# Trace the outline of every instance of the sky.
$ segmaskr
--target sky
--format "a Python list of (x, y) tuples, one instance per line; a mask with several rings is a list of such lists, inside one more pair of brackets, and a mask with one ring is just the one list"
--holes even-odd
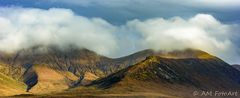
[(32, 47), (38, 45), (57, 45), (61, 47), (66, 47), (73, 44), (81, 48), (86, 48), (94, 51), (102, 55), (114, 58), (124, 56), (145, 49), (164, 50), (166, 51), (179, 50), (187, 48), (193, 48), (202, 50), (217, 56), (231, 64), (240, 64), (240, 0), (155, 0), (0, 0), (0, 51), (11, 52), (17, 51), (24, 48)]

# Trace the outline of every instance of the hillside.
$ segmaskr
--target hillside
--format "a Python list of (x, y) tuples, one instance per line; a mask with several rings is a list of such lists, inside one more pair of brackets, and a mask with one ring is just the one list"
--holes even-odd
[[(199, 50), (189, 49), (169, 52), (165, 51), (160, 51), (156, 52), (152, 50), (144, 50), (128, 56), (113, 59), (96, 54), (96, 53), (86, 49), (79, 49), (75, 47), (69, 47), (68, 49), (62, 50), (55, 47), (32, 47), (34, 48), (22, 50), (16, 53), (9, 54), (1, 53), (0, 57), (0, 61), (9, 71), (2, 72), (7, 76), (12, 77), (16, 80), (22, 81), (27, 85), (27, 89), (24, 90), (36, 94), (58, 93), (70, 88), (77, 89), (90, 84), (97, 88), (94, 90), (89, 91), (88, 86), (85, 91), (79, 90), (82, 92), (90, 93), (88, 92), (96, 93), (95, 90), (102, 89), (108, 89), (100, 92), (108, 94), (111, 93), (126, 93), (129, 91), (134, 92), (154, 92), (147, 94), (157, 94), (155, 92), (160, 92), (161, 96), (170, 95), (164, 93), (165, 90), (169, 92), (174, 89), (185, 88), (179, 90), (186, 90), (190, 92), (194, 89), (227, 89), (233, 87), (237, 87), (239, 79), (239, 73), (226, 63), (214, 56), (210, 55), (207, 53)], [(213, 83), (214, 80), (223, 81), (218, 83)], [(159, 88), (164, 88), (160, 90)], [(223, 77), (225, 78), (218, 78)]]
[[(4, 63), (3, 64), (8, 66), (10, 71), (12, 72), (6, 73), (17, 79), (20, 78), (23, 73), (27, 70), (29, 66), (36, 65), (44, 65), (50, 68), (61, 71), (67, 71), (72, 73), (77, 76), (81, 76), (86, 72), (90, 72), (98, 76), (99, 77), (103, 77), (117, 71), (118, 70), (126, 67), (142, 60), (143, 59), (135, 60), (141, 57), (136, 57), (133, 59), (131, 59), (129, 57), (118, 58), (114, 59), (99, 55), (96, 53), (90, 50), (86, 49), (80, 49), (76, 47), (72, 46), (66, 49), (60, 49), (57, 47), (51, 46), (47, 47), (39, 46), (37, 47), (33, 47), (28, 49), (24, 49), (14, 53), (8, 53), (0, 52), (0, 63)], [(149, 55), (147, 55), (140, 58), (144, 58)]]
[[(66, 49), (60, 49), (57, 47), (52, 46), (50, 47), (45, 47), (40, 46), (34, 47), (28, 49), (24, 49), (19, 51), (15, 53), (10, 53), (0, 52), (0, 62), (4, 67), (3, 73), (8, 76), (14, 78), (14, 80), (18, 80), (23, 82), (28, 86), (24, 91), (28, 91), (34, 94), (43, 94), (53, 92), (59, 92), (75, 86), (84, 85), (88, 84), (92, 81), (100, 77), (103, 77), (116, 71), (126, 67), (141, 60), (137, 60), (131, 59), (131, 63), (129, 60), (115, 59), (108, 58), (97, 54), (95, 52), (85, 49), (79, 49), (73, 46)], [(83, 77), (83, 79), (80, 78)]]
[[(130, 79), (142, 81), (155, 81), (159, 82), (176, 83), (184, 84), (185, 83), (188, 85), (202, 89), (234, 89), (236, 85), (239, 85), (240, 81), (240, 77), (239, 79), (240, 72), (235, 69), (226, 63), (217, 58), (213, 59), (202, 59), (196, 58), (178, 59), (174, 59), (164, 58), (157, 56), (150, 56), (145, 60), (133, 66), (131, 66), (127, 68), (109, 76), (100, 80), (94, 82), (96, 85), (97, 83), (99, 87), (104, 88), (108, 88), (115, 84), (114, 83), (114, 82), (106, 83), (104, 82), (107, 82), (112, 79), (118, 80)], [(115, 81), (115, 82), (119, 82), (120, 81)], [(219, 80), (219, 82), (215, 81)], [(190, 73), (192, 74), (187, 74)]]
[(98, 88), (107, 89), (111, 92), (114, 93), (120, 92), (124, 93), (133, 92), (151, 92), (160, 93), (164, 95), (179, 96), (185, 96), (187, 97), (192, 96), (192, 92), (198, 90), (235, 90), (239, 91), (240, 85), (240, 72), (236, 70), (226, 63), (218, 59), (201, 59), (197, 58), (181, 59), (174, 59), (164, 58), (156, 56), (153, 56), (148, 58), (142, 62), (135, 65), (127, 68), (100, 80), (94, 81), (92, 85)]
[(71, 73), (66, 71), (67, 72), (61, 71), (57, 71), (53, 69), (47, 67), (43, 65), (36, 65), (38, 66), (34, 66), (34, 71), (35, 69), (37, 76), (38, 74), (38, 82), (35, 86), (30, 89), (30, 92), (36, 94), (44, 94), (54, 92), (59, 92), (69, 88), (69, 87), (73, 81), (77, 81), (78, 79), (78, 77), (77, 77)]
[[(15, 53), (7, 53), (1, 52), (0, 57), (0, 62), (6, 66), (9, 71), (5, 72), (5, 74), (17, 80), (21, 80), (28, 85), (27, 91), (29, 90), (38, 83), (38, 74), (34, 68), (34, 66), (43, 65), (49, 69), (59, 72), (59, 74), (64, 75), (64, 73), (72, 74), (73, 77), (82, 77), (87, 71), (98, 77), (104, 77), (119, 70), (127, 67), (143, 60), (148, 56), (155, 55), (174, 58), (173, 57), (183, 58), (192, 57), (199, 57), (202, 52), (196, 52), (196, 50), (190, 50), (190, 49), (182, 51), (166, 52), (155, 52), (152, 50), (144, 50), (125, 57), (117, 58), (114, 59), (102, 56), (92, 51), (85, 49), (78, 49), (77, 47), (71, 46), (65, 49), (61, 49), (57, 47), (52, 46), (46, 47), (40, 46), (36, 46), (38, 47), (33, 47), (28, 49), (24, 49), (19, 51)], [(67, 84), (76, 85), (71, 83), (76, 83), (80, 82), (78, 78), (75, 82), (75, 80), (67, 83)], [(89, 81), (90, 82), (93, 80)]]
[[(197, 55), (193, 54), (187, 54), (189, 57), (184, 57), (178, 58), (177, 57), (171, 58), (166, 58), (159, 56), (149, 56), (144, 60), (134, 65), (121, 70), (106, 77), (97, 80), (92, 82), (92, 84), (86, 87), (77, 87), (64, 92), (51, 95), (52, 96), (102, 96), (115, 97), (119, 96), (144, 97), (142, 96), (165, 97), (175, 98), (182, 97), (193, 97), (193, 91), (208, 91), (212, 90), (229, 91), (239, 91), (240, 85), (240, 72), (231, 66), (220, 59), (216, 57), (210, 55), (204, 52), (199, 51)], [(177, 54), (185, 54), (184, 52)]]
[[(19, 81), (17, 81), (8, 76), (7, 76), (0, 72), (0, 92), (1, 96), (8, 96), (12, 95), (21, 94), (27, 93), (25, 91), (26, 87), (27, 86), (23, 83)], [(0, 65), (0, 69), (2, 69), (1, 67)]]
[[(79, 49), (74, 47), (64, 50), (59, 49), (56, 47), (34, 47), (30, 49), (26, 49), (10, 54), (1, 52), (0, 57), (0, 63), (3, 64), (7, 71), (2, 72), (6, 75), (15, 79), (15, 80), (19, 80), (23, 82), (29, 87), (24, 91), (29, 91), (33, 93), (38, 93), (43, 90), (50, 86), (47, 90), (53, 91), (57, 91), (66, 89), (73, 85), (73, 83), (77, 81), (79, 77), (84, 75), (85, 72), (89, 72), (100, 77), (104, 77), (107, 73), (110, 74), (109, 68), (111, 67), (107, 65), (98, 65), (101, 61), (109, 58), (99, 55), (89, 50), (85, 49)], [(57, 79), (55, 80), (50, 78), (51, 77), (59, 77), (57, 78), (63, 77), (59, 80)], [(62, 89), (58, 89), (57, 86), (64, 86), (60, 88)], [(50, 91), (45, 91), (41, 93), (49, 92)], [(59, 84), (61, 85), (52, 85), (54, 84)], [(49, 78), (44, 78), (48, 76)]]

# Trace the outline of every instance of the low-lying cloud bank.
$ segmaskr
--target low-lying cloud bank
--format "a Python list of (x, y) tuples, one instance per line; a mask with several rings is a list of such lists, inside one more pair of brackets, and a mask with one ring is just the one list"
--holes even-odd
[(57, 45), (61, 47), (65, 47), (69, 45), (75, 45), (81, 48), (86, 48), (94, 51), (100, 54), (112, 57), (118, 57), (141, 50), (150, 48), (156, 50), (165, 50), (169, 51), (177, 49), (192, 48), (200, 49), (218, 56), (230, 63), (240, 63), (239, 48), (237, 44), (232, 41), (240, 37), (231, 35), (238, 35), (235, 29), (238, 25), (223, 24), (212, 16), (207, 14), (199, 14), (188, 19), (184, 19), (180, 17), (175, 17), (168, 19), (158, 18), (150, 19), (142, 21), (137, 19), (129, 21), (125, 24), (120, 26), (115, 26), (100, 18), (88, 18), (74, 14), (71, 10), (67, 9), (52, 8), (48, 10), (29, 8), (10, 7), (12, 8), (0, 8), (0, 51), (11, 52), (17, 51), (24, 48), (32, 47), (38, 45)]

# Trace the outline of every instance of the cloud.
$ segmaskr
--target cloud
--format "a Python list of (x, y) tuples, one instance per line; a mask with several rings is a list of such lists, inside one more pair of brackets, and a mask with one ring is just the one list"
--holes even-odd
[(128, 21), (127, 23), (119, 26), (113, 25), (100, 18), (88, 18), (74, 14), (70, 9), (52, 8), (47, 10), (32, 8), (20, 8), (11, 7), (9, 8), (0, 8), (0, 51), (12, 52), (20, 50), (20, 49), (32, 47), (38, 45), (42, 45), (46, 46), (51, 45), (57, 45), (61, 47), (66, 47), (70, 45), (75, 45), (81, 48), (86, 48), (94, 51), (100, 54), (111, 57), (118, 57), (130, 54), (144, 49), (165, 50), (169, 51), (178, 49), (193, 48), (206, 51), (223, 59), (230, 63), (240, 63), (239, 58), (239, 47), (237, 44), (239, 37), (237, 32), (239, 25), (223, 24), (211, 15), (207, 14), (198, 14), (188, 19), (186, 19), (179, 17), (175, 17), (167, 19), (159, 17), (160, 18), (153, 18), (145, 20), (141, 20), (137, 19)]
[(95, 51), (101, 54), (107, 55), (113, 50), (117, 47), (113, 34), (115, 27), (103, 20), (99, 18), (88, 18), (80, 16), (75, 15), (71, 10), (65, 9), (52, 8), (48, 10), (37, 9), (25, 8), (0, 8), (0, 28), (1, 26), (0, 34), (0, 50), (4, 51), (11, 52), (19, 50), (23, 48), (27, 48), (32, 47), (36, 45), (58, 45), (62, 47), (73, 44), (81, 48), (87, 48)]
[(197, 14), (197, 15), (191, 18), (186, 20), (179, 17), (169, 18), (171, 19), (166, 19), (160, 18), (150, 19), (143, 21), (137, 20), (129, 21), (126, 26), (131, 29), (136, 31), (133, 32), (138, 32), (140, 33), (142, 37), (141, 42), (142, 40), (142, 47), (147, 47), (156, 50), (165, 50), (169, 51), (177, 49), (179, 50), (187, 48), (191, 48), (203, 50), (222, 58), (225, 60), (232, 62), (238, 62), (239, 57), (238, 53), (238, 49), (235, 44), (231, 41), (231, 38), (233, 27), (234, 26), (230, 25), (223, 24), (217, 20), (212, 16), (207, 14)]

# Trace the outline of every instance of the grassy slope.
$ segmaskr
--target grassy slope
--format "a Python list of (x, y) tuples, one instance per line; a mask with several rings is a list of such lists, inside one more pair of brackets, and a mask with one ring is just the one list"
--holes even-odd
[(35, 70), (38, 76), (38, 82), (30, 91), (31, 93), (38, 94), (43, 94), (53, 92), (58, 92), (63, 90), (68, 89), (71, 81), (76, 81), (78, 78), (76, 76), (69, 72), (60, 71), (54, 70), (43, 65), (36, 65), (35, 67), (34, 65), (34, 70)]
[(7, 96), (21, 94), (25, 93), (26, 86), (25, 85), (25, 84), (15, 80), (1, 73), (0, 74), (0, 96)]

